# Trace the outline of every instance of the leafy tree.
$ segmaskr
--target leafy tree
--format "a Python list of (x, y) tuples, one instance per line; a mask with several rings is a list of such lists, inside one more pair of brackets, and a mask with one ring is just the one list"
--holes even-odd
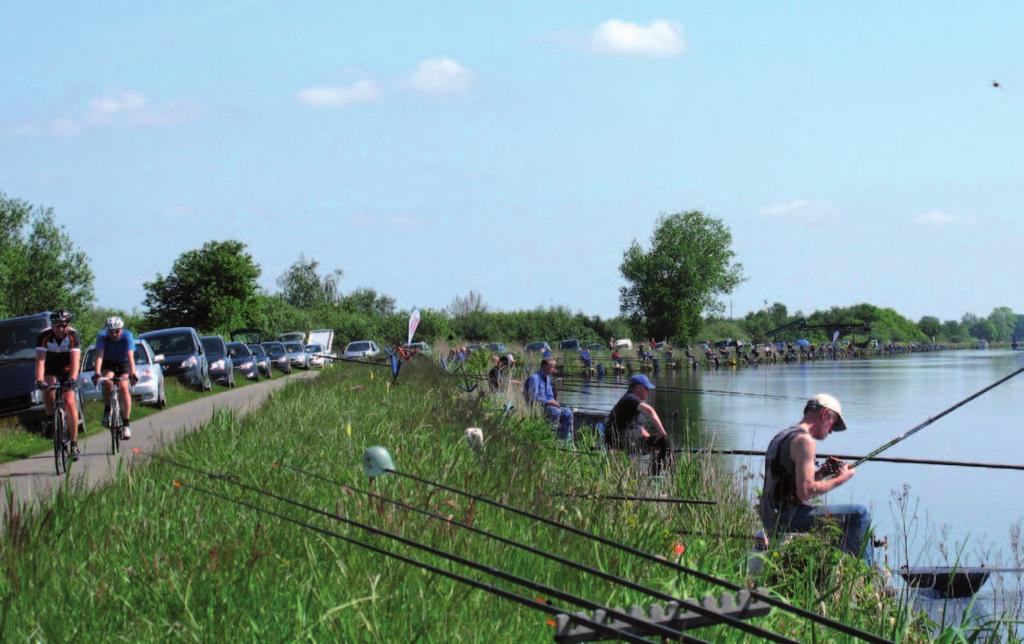
[(952, 342), (961, 342), (965, 340), (965, 336), (966, 334), (960, 322), (956, 320), (947, 320), (942, 323), (942, 335), (945, 340)]
[(302, 254), (299, 259), (284, 273), (278, 278), (277, 283), (285, 300), (292, 305), (301, 308), (309, 308), (319, 306), (336, 304), (340, 298), (338, 285), (344, 273), (339, 268), (321, 278), (318, 270), (320, 263), (313, 259), (306, 260)]
[(942, 330), (942, 324), (938, 318), (933, 316), (924, 316), (918, 321), (918, 326), (923, 333), (930, 338), (933, 338), (939, 336)]
[(1018, 315), (1017, 314), (1013, 333), (1015, 338), (1020, 339), (1024, 339), (1024, 315)]
[(85, 312), (93, 300), (93, 275), (85, 253), (76, 248), (65, 228), (57, 223), (52, 209), (32, 205), (25, 201), (8, 197), (0, 192), (0, 315), (24, 315), (47, 309), (67, 308), (78, 313)]
[(382, 316), (389, 316), (395, 314), (395, 299), (379, 293), (374, 289), (370, 288), (360, 288), (341, 298), (340, 305), (344, 310)]
[(995, 334), (993, 339), (996, 341), (1009, 341), (1013, 334), (1017, 320), (1017, 316), (1010, 307), (996, 307), (990, 314), (987, 319), (992, 323)]
[(144, 283), (147, 324), (151, 327), (178, 326), (193, 326), (202, 330), (213, 330), (241, 319), (246, 302), (257, 293), (257, 281), (261, 270), (248, 252), (244, 243), (234, 240), (206, 242), (201, 249), (185, 252), (177, 258), (167, 276), (157, 275), (153, 281)]
[(998, 331), (995, 326), (989, 319), (981, 318), (976, 321), (970, 328), (970, 333), (973, 337), (991, 342), (995, 340)]
[(651, 240), (651, 248), (646, 252), (636, 240), (624, 253), (620, 271), (628, 285), (620, 288), (620, 308), (635, 329), (650, 337), (689, 339), (701, 328), (703, 315), (722, 310), (717, 296), (729, 293), (743, 280), (742, 264), (734, 263), (731, 232), (724, 223), (699, 211), (690, 211), (660, 217)]
[(480, 294), (470, 290), (466, 296), (456, 296), (448, 308), (448, 312), (453, 318), (457, 318), (475, 313), (482, 313), (487, 311), (487, 307)]

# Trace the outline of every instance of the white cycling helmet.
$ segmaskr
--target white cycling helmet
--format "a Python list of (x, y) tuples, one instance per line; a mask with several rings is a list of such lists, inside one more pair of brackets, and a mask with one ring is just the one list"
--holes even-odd
[(107, 318), (105, 327), (109, 330), (116, 330), (124, 328), (124, 322), (121, 317), (115, 316)]

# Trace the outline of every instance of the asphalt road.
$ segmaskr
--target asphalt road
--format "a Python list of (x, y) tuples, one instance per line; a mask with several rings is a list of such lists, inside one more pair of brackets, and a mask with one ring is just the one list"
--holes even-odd
[[(110, 434), (106, 431), (96, 433), (79, 442), (81, 457), (79, 461), (71, 464), (70, 478), (72, 485), (81, 484), (96, 488), (112, 480), (118, 467), (145, 460), (147, 453), (155, 451), (209, 421), (218, 410), (231, 409), (241, 416), (259, 407), (272, 392), (291, 382), (316, 376), (319, 372), (310, 371), (273, 379), (197, 399), (132, 422), (132, 439), (121, 443), (120, 454), (110, 455)], [(7, 515), (9, 493), (13, 494), (16, 506), (50, 498), (57, 486), (63, 484), (65, 477), (56, 475), (52, 448), (27, 459), (0, 464), (0, 517)], [(89, 418), (88, 423), (98, 423), (99, 419)]]

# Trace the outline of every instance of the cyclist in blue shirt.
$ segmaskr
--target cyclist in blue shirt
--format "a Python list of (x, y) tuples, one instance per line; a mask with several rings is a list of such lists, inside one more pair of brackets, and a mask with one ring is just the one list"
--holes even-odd
[(541, 403), (544, 407), (545, 414), (548, 419), (558, 424), (557, 438), (569, 440), (573, 438), (573, 413), (571, 409), (561, 407), (555, 396), (552, 381), (552, 374), (556, 371), (557, 365), (555, 360), (543, 359), (540, 370), (529, 376), (524, 383), (524, 395), (527, 401)]
[[(101, 375), (109, 380), (104, 381), (104, 426), (110, 426), (110, 399), (114, 384), (113, 379), (127, 374), (133, 386), (138, 380), (134, 358), (135, 340), (133, 334), (125, 328), (123, 320), (116, 315), (107, 319), (105, 327), (98, 335), (95, 347), (96, 355), (93, 383), (97, 382)], [(129, 440), (131, 436), (130, 428), (131, 398), (128, 382), (121, 380), (117, 382), (121, 404), (122, 424), (122, 440)]]

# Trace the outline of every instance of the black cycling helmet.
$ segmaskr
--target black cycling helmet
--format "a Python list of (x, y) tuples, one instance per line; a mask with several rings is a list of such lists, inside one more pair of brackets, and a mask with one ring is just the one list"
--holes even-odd
[(50, 323), (55, 324), (59, 323), (64, 324), (70, 324), (73, 318), (73, 316), (71, 312), (65, 309), (61, 309), (50, 313)]

